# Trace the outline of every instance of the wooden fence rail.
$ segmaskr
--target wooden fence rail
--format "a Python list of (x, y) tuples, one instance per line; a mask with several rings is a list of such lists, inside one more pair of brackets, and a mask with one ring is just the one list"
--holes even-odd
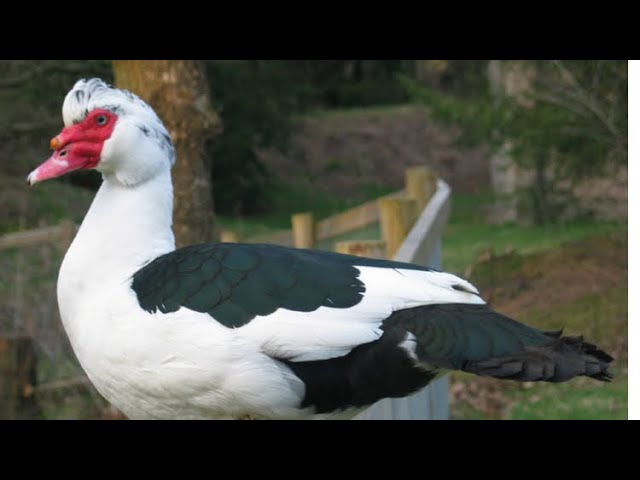
[[(405, 171), (405, 189), (396, 191), (315, 222), (311, 221), (310, 212), (303, 212), (292, 215), (292, 228), (278, 231), (259, 234), (241, 240), (250, 243), (269, 243), (287, 246), (294, 246), (307, 245), (306, 249), (320, 242), (354, 231), (364, 228), (380, 221), (384, 215), (383, 211), (388, 210), (387, 218), (391, 218), (401, 215), (407, 216), (404, 227), (399, 232), (393, 247), (397, 249), (418, 214), (423, 208), (436, 189), (436, 178), (433, 172), (426, 166), (412, 166)], [(395, 211), (393, 206), (402, 203), (411, 203), (411, 199), (415, 200), (416, 205), (415, 210), (405, 213), (405, 207), (400, 207)], [(389, 223), (383, 220), (384, 228)], [(380, 204), (389, 206), (381, 209)]]
[(70, 220), (66, 220), (57, 225), (44, 227), (36, 229), (16, 232), (7, 234), (0, 236), (0, 250), (12, 248), (19, 248), (43, 245), (46, 244), (59, 244), (64, 247), (67, 247), (73, 239), (77, 230), (77, 226)]
[[(379, 208), (378, 203), (380, 199), (375, 199), (315, 222), (315, 241), (318, 242), (339, 236), (371, 225), (379, 220)], [(287, 246), (294, 246), (293, 236), (291, 228), (274, 232), (258, 234), (241, 240), (248, 243), (269, 243)], [(397, 190), (380, 198), (397, 198), (406, 195), (406, 190)]]

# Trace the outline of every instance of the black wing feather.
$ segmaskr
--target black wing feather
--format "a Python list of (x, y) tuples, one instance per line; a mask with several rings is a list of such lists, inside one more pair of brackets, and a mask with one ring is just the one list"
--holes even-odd
[(295, 249), (265, 244), (223, 244), (194, 245), (182, 248), (156, 258), (133, 275), (132, 287), (142, 308), (150, 312), (160, 311), (164, 313), (177, 311), (182, 306), (210, 315), (227, 327), (239, 327), (249, 322), (257, 315), (268, 315), (280, 308), (303, 312), (311, 312), (322, 306), (333, 308), (348, 308), (359, 304), (366, 285), (358, 278), (359, 272), (354, 266), (369, 266), (429, 270), (415, 265), (312, 250)]

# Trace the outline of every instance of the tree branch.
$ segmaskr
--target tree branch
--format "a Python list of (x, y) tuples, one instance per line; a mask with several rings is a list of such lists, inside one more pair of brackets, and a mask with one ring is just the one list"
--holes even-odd
[(574, 98), (582, 104), (585, 108), (589, 109), (606, 128), (610, 133), (616, 137), (620, 136), (619, 131), (607, 115), (602, 111), (600, 107), (580, 84), (572, 73), (561, 62), (557, 60), (553, 62), (560, 71), (563, 78), (574, 88), (576, 93)]

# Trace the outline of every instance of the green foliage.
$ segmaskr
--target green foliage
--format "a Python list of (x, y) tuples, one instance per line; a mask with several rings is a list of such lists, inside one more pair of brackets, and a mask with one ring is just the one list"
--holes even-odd
[(301, 102), (308, 108), (340, 108), (399, 103), (407, 100), (406, 92), (397, 78), (398, 73), (408, 74), (414, 70), (414, 61), (396, 60), (281, 60), (279, 61), (270, 61), (274, 67), (283, 71), (294, 85), (298, 85)]
[(273, 176), (259, 160), (256, 154), (257, 149), (271, 147), (286, 151), (291, 127), (291, 116), (298, 108), (297, 100), (298, 94), (283, 75), (269, 63), (263, 64), (256, 62), (226, 62), (216, 61), (207, 63), (207, 72), (213, 94), (213, 103), (223, 121), (223, 132), (209, 145), (208, 150), (213, 159), (214, 202), (217, 211), (224, 214), (258, 213), (269, 210), (267, 191), (273, 180)]

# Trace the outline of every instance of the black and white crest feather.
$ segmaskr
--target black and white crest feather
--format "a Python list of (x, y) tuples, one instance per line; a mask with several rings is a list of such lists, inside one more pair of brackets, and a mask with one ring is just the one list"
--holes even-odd
[(175, 162), (175, 149), (168, 133), (162, 122), (150, 106), (136, 95), (126, 90), (114, 88), (100, 79), (80, 79), (69, 92), (64, 101), (62, 110), (65, 127), (81, 122), (93, 109), (100, 108), (109, 110), (121, 117), (135, 118), (137, 127), (148, 137), (155, 139), (159, 145), (166, 153), (172, 164)]

